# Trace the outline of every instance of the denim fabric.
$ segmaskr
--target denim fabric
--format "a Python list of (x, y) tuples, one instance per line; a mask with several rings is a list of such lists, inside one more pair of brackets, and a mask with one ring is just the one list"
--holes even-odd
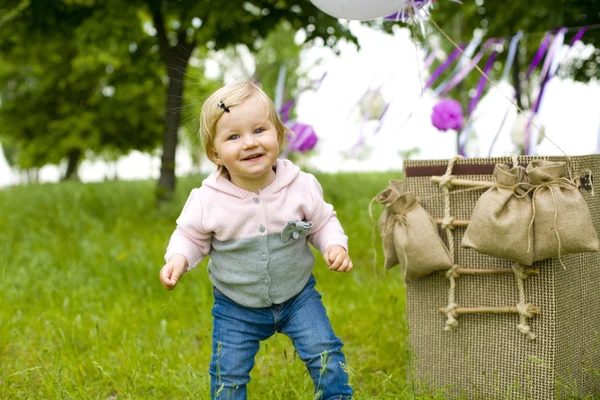
[(285, 334), (292, 340), (299, 356), (304, 362), (315, 385), (316, 398), (324, 400), (343, 399), (352, 399), (353, 392), (348, 383), (348, 377), (341, 365), (345, 365), (345, 357), (341, 350), (343, 343), (334, 333), (321, 300), (321, 295), (315, 290), (315, 280), (312, 275), (301, 292), (284, 303), (265, 308), (250, 308), (239, 305), (214, 288), (215, 301), (212, 312), (214, 326), (213, 330), (212, 359), (210, 364), (211, 386), (211, 398), (222, 400), (238, 400), (247, 398), (246, 384), (251, 380), (249, 375), (254, 365), (255, 356), (259, 348), (260, 341), (267, 339), (277, 332)]

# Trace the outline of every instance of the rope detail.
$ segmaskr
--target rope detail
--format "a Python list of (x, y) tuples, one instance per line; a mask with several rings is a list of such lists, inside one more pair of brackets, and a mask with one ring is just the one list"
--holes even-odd
[(451, 216), (444, 216), (444, 218), (442, 220), (441, 227), (444, 229), (449, 229), (453, 230), (455, 228), (454, 224), (455, 218)]
[[(457, 160), (464, 157), (460, 156), (456, 156), (450, 160), (447, 168), (439, 183), (444, 199), (444, 213), (442, 222), (442, 226), (446, 233), (448, 240), (448, 248), (451, 258), (455, 263), (454, 240), (453, 232), (454, 226), (451, 224), (454, 218), (451, 214), (450, 201), (450, 190), (452, 186), (452, 170)], [(451, 331), (458, 326), (458, 322), (456, 318), (456, 313), (455, 311), (458, 306), (455, 301), (456, 295), (456, 278), (459, 276), (457, 270), (457, 265), (455, 264), (446, 272), (446, 277), (449, 281), (448, 304), (445, 309), (446, 319), (444, 330)]]
[(516, 306), (519, 313), (519, 323), (517, 326), (518, 330), (532, 340), (536, 338), (536, 336), (532, 331), (526, 319), (531, 318), (535, 315), (531, 312), (534, 308), (533, 305), (526, 302), (524, 287), (524, 280), (529, 277), (524, 272), (524, 267), (518, 263), (515, 263), (512, 268), (517, 284), (519, 299), (517, 306)]

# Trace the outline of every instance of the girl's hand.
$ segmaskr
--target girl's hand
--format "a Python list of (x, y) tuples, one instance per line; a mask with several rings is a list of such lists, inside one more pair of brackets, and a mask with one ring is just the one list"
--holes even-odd
[(329, 270), (340, 272), (350, 272), (353, 268), (353, 264), (348, 253), (345, 248), (339, 245), (331, 245), (325, 250), (324, 258), (328, 266)]
[(173, 290), (182, 274), (184, 273), (187, 267), (187, 261), (186, 257), (180, 254), (174, 254), (162, 268), (159, 275), (161, 281), (166, 290)]

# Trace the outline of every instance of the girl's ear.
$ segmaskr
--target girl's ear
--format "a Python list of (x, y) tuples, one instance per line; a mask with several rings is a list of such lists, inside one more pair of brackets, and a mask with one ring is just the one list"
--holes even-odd
[(216, 164), (220, 166), (224, 164), (223, 163), (220, 157), (216, 151), (213, 151), (212, 153), (212, 157)]

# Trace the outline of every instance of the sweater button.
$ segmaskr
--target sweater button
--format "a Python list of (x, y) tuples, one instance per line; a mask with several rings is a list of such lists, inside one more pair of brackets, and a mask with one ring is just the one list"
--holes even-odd
[(264, 282), (267, 286), (269, 284), (269, 280), (268, 279), (264, 279)]
[(260, 201), (260, 199), (256, 197), (253, 199), (256, 204), (258, 204)]
[(261, 233), (265, 231), (266, 228), (262, 225), (260, 225), (259, 228), (259, 230)]
[(267, 258), (266, 254), (261, 254), (260, 256), (261, 260), (265, 261)]

